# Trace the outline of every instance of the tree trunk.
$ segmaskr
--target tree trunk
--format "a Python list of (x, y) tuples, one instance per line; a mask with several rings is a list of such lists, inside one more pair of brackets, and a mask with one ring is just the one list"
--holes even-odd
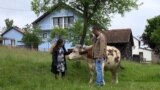
[(34, 50), (34, 46), (35, 45), (31, 44), (31, 50)]
[(85, 13), (84, 11), (84, 19), (83, 17), (84, 21), (83, 30), (82, 36), (80, 41), (80, 45), (82, 45), (83, 46), (87, 32), (88, 26), (88, 20), (87, 9)]

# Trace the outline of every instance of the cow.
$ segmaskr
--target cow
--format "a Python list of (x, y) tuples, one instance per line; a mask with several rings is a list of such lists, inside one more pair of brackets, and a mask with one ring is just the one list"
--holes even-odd
[[(114, 83), (118, 84), (118, 70), (120, 66), (121, 59), (121, 55), (120, 51), (116, 48), (112, 46), (108, 46), (107, 44), (106, 49), (106, 55), (107, 53), (106, 57), (107, 55), (106, 59), (107, 58), (105, 62), (104, 70), (107, 71), (105, 70), (110, 70), (112, 75), (112, 82), (116, 82)], [(89, 69), (90, 77), (89, 83), (91, 84), (93, 82), (95, 70), (95, 62), (92, 55), (92, 47), (93, 47), (91, 44), (90, 46), (86, 46), (80, 49), (80, 47), (75, 47), (72, 49), (72, 53), (68, 55), (68, 58), (71, 59), (75, 59), (83, 57), (87, 60), (88, 65)]]

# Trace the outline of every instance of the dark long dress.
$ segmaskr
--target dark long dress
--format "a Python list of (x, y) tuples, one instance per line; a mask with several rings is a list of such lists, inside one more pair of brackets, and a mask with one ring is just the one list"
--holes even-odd
[[(52, 73), (57, 74), (58, 72), (57, 67), (58, 63), (58, 59), (57, 59), (59, 51), (60, 48), (53, 48), (52, 57), (51, 71)], [(71, 53), (72, 52), (67, 52), (64, 46), (63, 45), (64, 56), (64, 60), (65, 64), (64, 62), (65, 70), (67, 70), (67, 65), (65, 55), (67, 55)]]

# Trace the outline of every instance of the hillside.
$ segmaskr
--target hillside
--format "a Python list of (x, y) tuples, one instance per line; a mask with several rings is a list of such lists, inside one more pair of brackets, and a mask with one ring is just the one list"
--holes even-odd
[(80, 66), (76, 68), (76, 65), (74, 61), (67, 61), (68, 63), (68, 69), (67, 74), (64, 80), (55, 80), (53, 75), (50, 71), (51, 60), (51, 56), (49, 53), (45, 53), (27, 50), (10, 48), (0, 46), (0, 90), (158, 90), (160, 87), (160, 66), (158, 65), (146, 64), (140, 64), (133, 62), (126, 61), (122, 61), (122, 65), (126, 68), (125, 69), (120, 71), (119, 76), (119, 84), (115, 85), (114, 83), (111, 83), (111, 77), (110, 72), (106, 72), (105, 75), (106, 85), (102, 87), (99, 87), (94, 84), (90, 85), (88, 83), (89, 78), (89, 74), (86, 62), (82, 61)]

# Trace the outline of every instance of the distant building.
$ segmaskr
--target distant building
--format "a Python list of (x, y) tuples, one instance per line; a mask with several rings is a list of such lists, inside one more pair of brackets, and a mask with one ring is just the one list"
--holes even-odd
[(24, 33), (24, 31), (17, 27), (12, 27), (2, 33), (1, 35), (2, 45), (9, 46), (16, 46), (14, 47), (24, 46), (24, 42), (23, 44), (22, 40)]
[(140, 40), (135, 37), (133, 37), (134, 41), (134, 46), (132, 50), (133, 55), (133, 59), (140, 62), (152, 62), (152, 53), (153, 53), (152, 49), (144, 47), (143, 48), (141, 44), (142, 42)]
[(56, 27), (65, 28), (72, 26), (74, 22), (80, 18), (81, 17), (81, 13), (75, 10), (75, 9), (64, 3), (61, 3), (56, 5), (51, 9), (53, 10), (45, 13), (34, 21), (34, 22), (31, 24), (40, 26), (41, 31), (41, 35), (43, 43), (38, 46), (40, 47), (38, 47), (40, 51), (48, 51), (48, 50), (51, 46), (51, 44), (49, 40), (50, 38), (50, 34), (52, 29)]
[(3, 41), (1, 36), (2, 32), (1, 30), (0, 32), (0, 45), (2, 45), (2, 41)]
[(121, 52), (122, 58), (127, 59), (132, 59), (132, 48), (134, 45), (133, 37), (131, 29), (111, 29), (113, 30), (109, 30), (106, 32), (107, 44), (108, 45), (114, 46), (118, 48)]
[(122, 58), (127, 59), (133, 60), (139, 62), (152, 62), (157, 63), (159, 59), (157, 55), (155, 54), (154, 53), (152, 49), (142, 46), (142, 41), (141, 41), (133, 36), (132, 33), (131, 29), (111, 29), (113, 30), (109, 30), (106, 32), (107, 44), (108, 45), (114, 46), (118, 48), (121, 52)]

